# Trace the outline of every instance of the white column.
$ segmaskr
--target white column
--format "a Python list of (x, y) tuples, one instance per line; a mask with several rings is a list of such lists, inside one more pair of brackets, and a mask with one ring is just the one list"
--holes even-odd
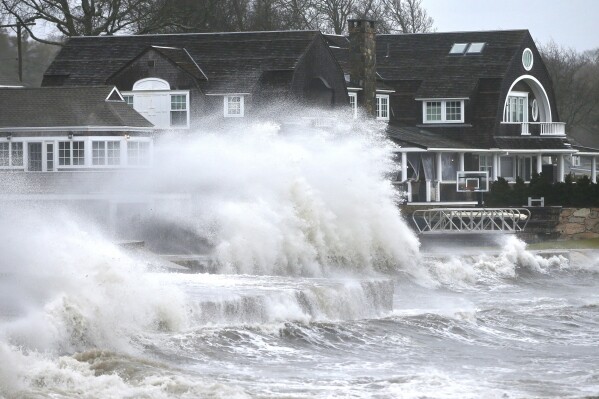
[(540, 174), (542, 173), (542, 153), (538, 153), (537, 155), (536, 170), (537, 173)]
[(431, 180), (428, 180), (427, 178), (426, 183), (426, 202), (431, 202)]
[(437, 181), (437, 186), (435, 194), (435, 201), (440, 202), (441, 200), (441, 181), (439, 181), (438, 183)]
[(499, 155), (497, 154), (493, 154), (493, 173), (492, 180), (495, 181), (498, 179), (499, 173)]
[(412, 202), (412, 182), (407, 182), (407, 200), (408, 202)]
[(462, 152), (460, 152), (459, 155), (459, 171), (464, 171), (465, 169), (465, 162), (464, 155), (466, 155)]
[(591, 179), (593, 183), (597, 183), (597, 161), (595, 156), (594, 155), (591, 159)]
[(565, 180), (565, 175), (564, 177), (565, 171), (565, 167), (564, 156), (563, 154), (559, 154), (558, 157), (558, 182), (564, 182)]
[(436, 177), (437, 181), (441, 182), (442, 180), (442, 153), (438, 152), (436, 155)]
[(401, 165), (402, 169), (401, 172), (401, 176), (402, 182), (408, 181), (407, 180), (407, 154), (406, 152), (402, 152), (401, 155)]

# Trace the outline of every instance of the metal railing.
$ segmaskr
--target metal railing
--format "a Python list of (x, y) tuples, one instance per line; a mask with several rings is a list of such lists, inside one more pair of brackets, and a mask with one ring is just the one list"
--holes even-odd
[(530, 218), (530, 211), (526, 209), (510, 208), (435, 208), (437, 209), (419, 210), (414, 211), (412, 216), (414, 223), (420, 234), (459, 233), (512, 233), (524, 231), (525, 228)]

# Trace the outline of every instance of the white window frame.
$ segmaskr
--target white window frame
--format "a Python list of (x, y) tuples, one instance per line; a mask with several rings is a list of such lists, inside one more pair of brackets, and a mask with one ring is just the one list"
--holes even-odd
[(536, 122), (538, 121), (539, 114), (539, 110), (537, 98), (533, 99), (531, 106), (531, 116), (533, 121)]
[[(143, 110), (139, 110), (135, 108), (136, 104), (135, 98), (137, 93), (145, 95), (148, 95), (148, 93), (165, 94), (165, 93), (169, 94), (168, 105), (169, 125), (168, 129), (190, 129), (190, 92), (187, 90), (140, 90), (136, 91), (124, 91), (120, 93), (124, 97), (128, 96), (132, 96), (133, 100), (132, 107), (137, 111), (143, 116)], [(179, 125), (173, 126), (171, 122), (172, 102), (172, 97), (177, 95), (184, 95), (186, 99), (186, 113), (187, 111), (186, 125)], [(160, 129), (165, 129), (167, 128), (161, 127), (157, 127)], [(136, 84), (140, 82), (139, 80)]]
[[(224, 107), (224, 117), (228, 118), (239, 117), (244, 117), (245, 108), (244, 105), (244, 95), (226, 95), (223, 97)], [(229, 101), (234, 98), (239, 98), (240, 111), (239, 114), (231, 114), (229, 108)]]
[[(146, 140), (132, 139), (126, 140), (125, 153), (126, 165), (129, 167), (138, 167), (142, 168), (151, 166), (153, 162), (152, 153), (153, 155), (153, 146), (152, 141)], [(134, 143), (137, 145), (138, 149), (140, 144), (148, 144), (147, 153), (147, 159), (143, 162), (139, 162), (139, 156), (134, 164), (132, 161), (132, 158), (129, 157), (130, 149), (132, 149)]]
[[(95, 169), (100, 168), (115, 168), (119, 167), (123, 164), (125, 156), (123, 153), (123, 141), (121, 137), (111, 139), (107, 138), (98, 139), (94, 137), (90, 138), (91, 154), (90, 166)], [(94, 164), (94, 160), (93, 151), (94, 143), (98, 143), (100, 142), (104, 143), (104, 164)], [(108, 143), (117, 143), (119, 154), (118, 163), (112, 164), (108, 163), (109, 159), (114, 158), (108, 156), (109, 152)]]
[(124, 94), (122, 95), (124, 102), (132, 107), (134, 106), (134, 95), (130, 94)]
[[(528, 97), (529, 93), (527, 92), (511, 91), (508, 95), (506, 100), (504, 112), (504, 118), (503, 123), (512, 123), (516, 124), (527, 123), (529, 119), (528, 116)], [(510, 98), (524, 99), (519, 101), (523, 104), (523, 121), (513, 121), (511, 117), (512, 113), (511, 112)]]
[[(55, 152), (58, 154), (58, 161), (54, 168), (65, 169), (76, 169), (83, 168), (90, 165), (87, 163), (92, 161), (89, 159), (87, 151), (91, 151), (91, 145), (89, 140), (81, 139), (80, 138), (74, 139), (69, 139), (64, 137), (56, 142)], [(82, 157), (74, 157), (74, 143), (82, 143), (83, 147), (83, 163), (74, 164), (74, 159), (79, 159)], [(60, 147), (60, 143), (67, 143), (68, 147), (66, 150), (68, 154), (68, 158), (69, 164), (61, 164)], [(78, 148), (77, 151), (82, 150)]]
[[(15, 169), (20, 170), (25, 168), (25, 157), (26, 147), (25, 143), (18, 141), (14, 141), (8, 140), (2, 144), (8, 144), (8, 165), (4, 166), (0, 166), (0, 169), (4, 170), (11, 169)], [(17, 143), (21, 145), (21, 165), (13, 165), (14, 147)]]
[[(534, 56), (532, 50), (529, 48), (527, 48), (523, 51), (522, 56), (522, 64), (524, 68), (526, 71), (530, 71), (534, 65)], [(530, 57), (530, 64), (527, 63), (527, 57)]]
[(477, 157), (479, 157), (479, 171), (486, 171), (488, 172), (488, 176), (493, 176), (493, 155), (489, 154), (481, 154)]
[[(464, 107), (465, 101), (462, 99), (427, 99), (422, 101), (423, 123), (426, 124), (455, 124), (464, 123), (465, 119), (465, 111)], [(449, 102), (460, 102), (461, 115), (459, 120), (447, 120), (447, 115), (446, 108)], [(429, 103), (441, 103), (441, 120), (428, 120), (427, 115), (427, 107)]]
[[(188, 128), (190, 124), (189, 100), (189, 94), (171, 93), (169, 97), (170, 110), (169, 113), (170, 126), (175, 129), (180, 128)], [(186, 119), (185, 125), (174, 125), (172, 121), (173, 112), (181, 113), (185, 112)], [(173, 109), (173, 96), (184, 96), (185, 98), (184, 109)]]
[[(141, 136), (131, 137), (127, 134), (115, 136), (76, 136), (70, 140), (65, 133), (65, 135), (55, 136), (33, 136), (13, 138), (7, 141), (11, 146), (17, 143), (21, 144), (23, 149), (22, 165), (14, 166), (0, 166), (0, 170), (19, 170), (28, 172), (28, 147), (30, 143), (42, 143), (42, 172), (46, 172), (50, 173), (74, 169), (81, 170), (115, 169), (124, 168), (144, 168), (151, 167), (153, 163), (153, 141), (151, 137)], [(118, 143), (119, 153), (119, 164), (93, 165), (93, 142), (113, 142)], [(128, 152), (127, 146), (129, 142), (147, 142), (149, 147), (147, 162), (130, 165), (127, 160)], [(73, 165), (73, 142), (83, 142), (83, 164), (77, 165)], [(59, 142), (64, 142), (68, 143), (67, 149), (68, 153), (68, 158), (70, 165), (60, 165)], [(52, 144), (52, 153), (47, 154), (47, 144)], [(53, 166), (52, 170), (48, 170), (47, 165), (48, 160), (52, 162)], [(105, 148), (106, 164), (108, 161), (108, 148), (106, 143)], [(9, 156), (9, 162), (12, 162), (12, 153)]]
[(349, 103), (351, 108), (352, 114), (354, 119), (356, 119), (358, 114), (357, 111), (357, 92), (348, 92), (349, 99)]
[(571, 158), (571, 166), (574, 167), (580, 167), (581, 165), (581, 157), (576, 155), (572, 155)]
[[(389, 121), (390, 111), (390, 106), (389, 95), (387, 94), (376, 94), (376, 119), (379, 120)], [(384, 107), (383, 106), (383, 100), (386, 100), (386, 103)], [(385, 116), (383, 111), (387, 111)]]

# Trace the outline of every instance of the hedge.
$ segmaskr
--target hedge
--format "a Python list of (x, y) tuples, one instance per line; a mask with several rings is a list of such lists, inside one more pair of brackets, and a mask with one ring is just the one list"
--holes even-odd
[(522, 179), (518, 177), (515, 184), (509, 184), (505, 179), (501, 178), (491, 184), (489, 193), (485, 193), (485, 206), (520, 206), (527, 205), (528, 197), (537, 198), (544, 197), (544, 202), (546, 206), (582, 207), (599, 207), (599, 184), (592, 183), (588, 176), (579, 177), (575, 181), (572, 175), (566, 175), (565, 182), (553, 183), (541, 174), (534, 173), (528, 185), (526, 185)]

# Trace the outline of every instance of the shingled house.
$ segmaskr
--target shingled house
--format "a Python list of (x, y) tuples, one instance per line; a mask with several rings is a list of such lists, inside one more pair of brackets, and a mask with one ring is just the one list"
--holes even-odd
[(325, 108), (347, 104), (347, 92), (342, 70), (332, 54), (324, 37), (319, 31), (288, 31), (284, 32), (259, 32), (85, 37), (73, 37), (68, 40), (44, 75), (42, 86), (115, 85), (121, 91), (125, 100), (159, 129), (187, 129), (205, 123), (209, 117), (230, 118), (254, 117), (259, 109), (281, 104), (282, 99)]
[[(528, 182), (533, 172), (553, 174), (556, 180), (563, 181), (568, 164), (577, 150), (568, 142), (565, 124), (559, 121), (551, 79), (528, 30), (412, 34), (374, 34), (374, 22), (365, 20), (349, 20), (349, 37), (327, 35), (329, 45), (351, 81), (358, 81), (358, 85), (348, 84), (348, 91), (359, 100), (351, 104), (364, 104), (367, 112), (388, 121), (388, 136), (402, 147), (399, 154), (403, 168), (396, 181), (407, 191), (409, 202), (449, 202), (473, 200), (472, 193), (456, 193), (456, 171), (487, 171), (492, 180), (502, 177), (513, 182), (518, 176)], [(377, 68), (356, 78), (355, 60), (374, 58), (375, 53)], [(596, 181), (595, 158), (599, 153), (587, 152), (586, 156), (593, 160), (592, 180)], [(375, 98), (375, 106), (371, 110), (359, 96)], [(368, 85), (368, 79), (377, 83)]]
[(0, 88), (0, 171), (48, 172), (111, 169), (146, 166), (151, 162), (152, 136), (153, 125), (125, 103), (124, 99), (115, 87), (105, 86), (53, 88)]

